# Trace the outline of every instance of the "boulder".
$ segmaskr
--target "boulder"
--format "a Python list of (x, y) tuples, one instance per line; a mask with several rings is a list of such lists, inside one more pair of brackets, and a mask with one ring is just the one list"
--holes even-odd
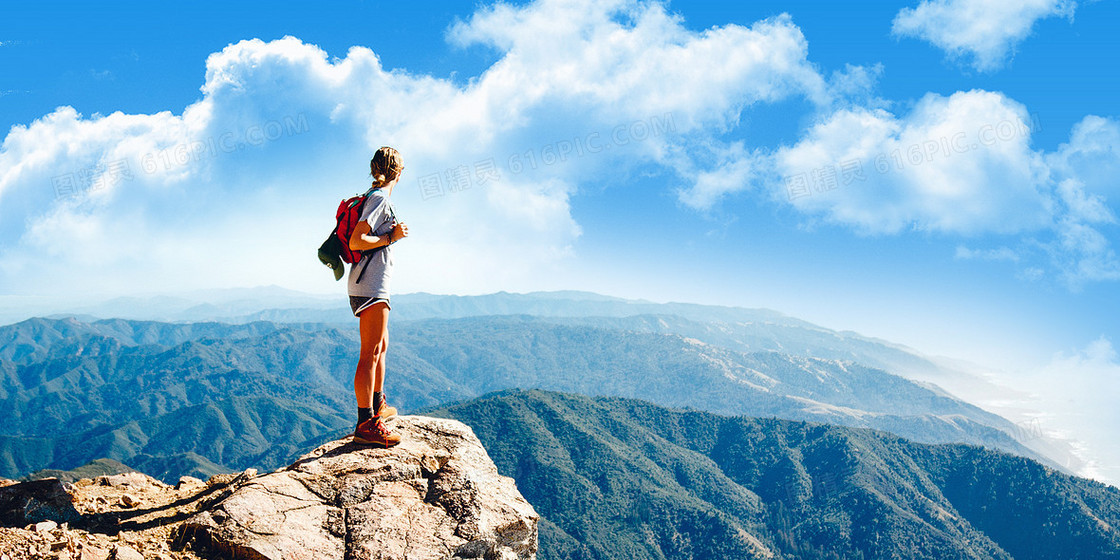
[(40, 533), (47, 533), (52, 531), (58, 528), (58, 523), (50, 520), (42, 521), (29, 526), (31, 530)]
[(341, 558), (387, 560), (408, 558), (412, 560), (458, 558), (533, 559), (536, 553), (536, 514), (509, 477), (501, 476), (471, 429), (459, 421), (419, 417), (399, 417), (390, 426), (404, 438), (400, 445), (387, 450), (353, 444), (350, 437), (318, 447), (284, 470), (246, 480), (221, 502), (187, 520), (179, 531), (196, 547), (213, 548), (231, 558), (258, 559)]
[(181, 476), (176, 486), (176, 490), (187, 490), (201, 487), (205, 485), (205, 482), (195, 477), (189, 476)]
[(60, 523), (73, 521), (79, 518), (79, 514), (74, 507), (72, 497), (63, 483), (55, 478), (47, 478), (0, 487), (0, 526), (13, 527), (22, 527), (30, 524), (48, 520), (52, 520)]
[(472, 430), (458, 421), (405, 415), (390, 422), (390, 427), (402, 435), (402, 444), (388, 450), (354, 444), (349, 437), (320, 446), (284, 470), (242, 480), (224, 499), (186, 520), (180, 528), (180, 542), (189, 542), (194, 549), (214, 549), (225, 557), (251, 559), (347, 558), (380, 560), (401, 559), (417, 560), (455, 558), (534, 559), (537, 549), (537, 515), (509, 477), (501, 476)]
[(143, 555), (141, 553), (130, 547), (125, 545), (118, 545), (114, 547), (112, 560), (145, 560)]
[(130, 472), (120, 474), (104, 476), (100, 476), (95, 479), (96, 483), (103, 486), (109, 486), (117, 488), (150, 489), (157, 489), (166, 487), (167, 485), (156, 479), (140, 472)]

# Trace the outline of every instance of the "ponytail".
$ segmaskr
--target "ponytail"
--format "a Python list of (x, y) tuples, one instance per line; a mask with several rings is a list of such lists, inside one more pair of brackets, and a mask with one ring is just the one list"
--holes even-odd
[(370, 163), (370, 173), (373, 178), (372, 188), (380, 188), (398, 177), (403, 168), (401, 157), (397, 150), (390, 147), (382, 147), (376, 151)]

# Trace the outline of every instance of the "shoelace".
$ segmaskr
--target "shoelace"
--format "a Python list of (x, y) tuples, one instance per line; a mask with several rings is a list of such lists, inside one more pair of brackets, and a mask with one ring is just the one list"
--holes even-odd
[(371, 420), (371, 430), (382, 436), (386, 436), (390, 433), (384, 425), (380, 420)]

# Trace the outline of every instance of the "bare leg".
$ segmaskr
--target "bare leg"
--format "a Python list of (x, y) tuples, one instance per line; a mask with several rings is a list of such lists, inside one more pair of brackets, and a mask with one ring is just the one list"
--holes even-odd
[(386, 317), (385, 328), (382, 335), (380, 350), (374, 377), (373, 392), (383, 392), (383, 384), (386, 371), (387, 353), (388, 338), (387, 317), (388, 308), (386, 311)]
[(360, 338), (361, 342), (360, 353), (354, 380), (354, 389), (358, 407), (365, 408), (372, 407), (373, 392), (382, 390), (385, 371), (384, 357), (387, 346), (388, 315), (389, 311), (388, 304), (378, 303), (363, 311), (359, 317)]

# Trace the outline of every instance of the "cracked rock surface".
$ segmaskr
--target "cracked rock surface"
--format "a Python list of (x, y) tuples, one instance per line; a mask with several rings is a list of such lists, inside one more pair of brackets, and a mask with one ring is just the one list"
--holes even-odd
[(402, 435), (402, 444), (387, 450), (354, 444), (347, 438), (321, 445), (286, 469), (248, 479), (221, 500), (185, 521), (178, 531), (182, 541), (190, 542), (195, 550), (209, 549), (225, 557), (279, 560), (315, 559), (428, 560), (455, 558), (516, 559), (536, 558), (538, 515), (518, 491), (512, 479), (500, 475), (472, 430), (458, 421), (406, 415), (390, 421), (391, 428)]

